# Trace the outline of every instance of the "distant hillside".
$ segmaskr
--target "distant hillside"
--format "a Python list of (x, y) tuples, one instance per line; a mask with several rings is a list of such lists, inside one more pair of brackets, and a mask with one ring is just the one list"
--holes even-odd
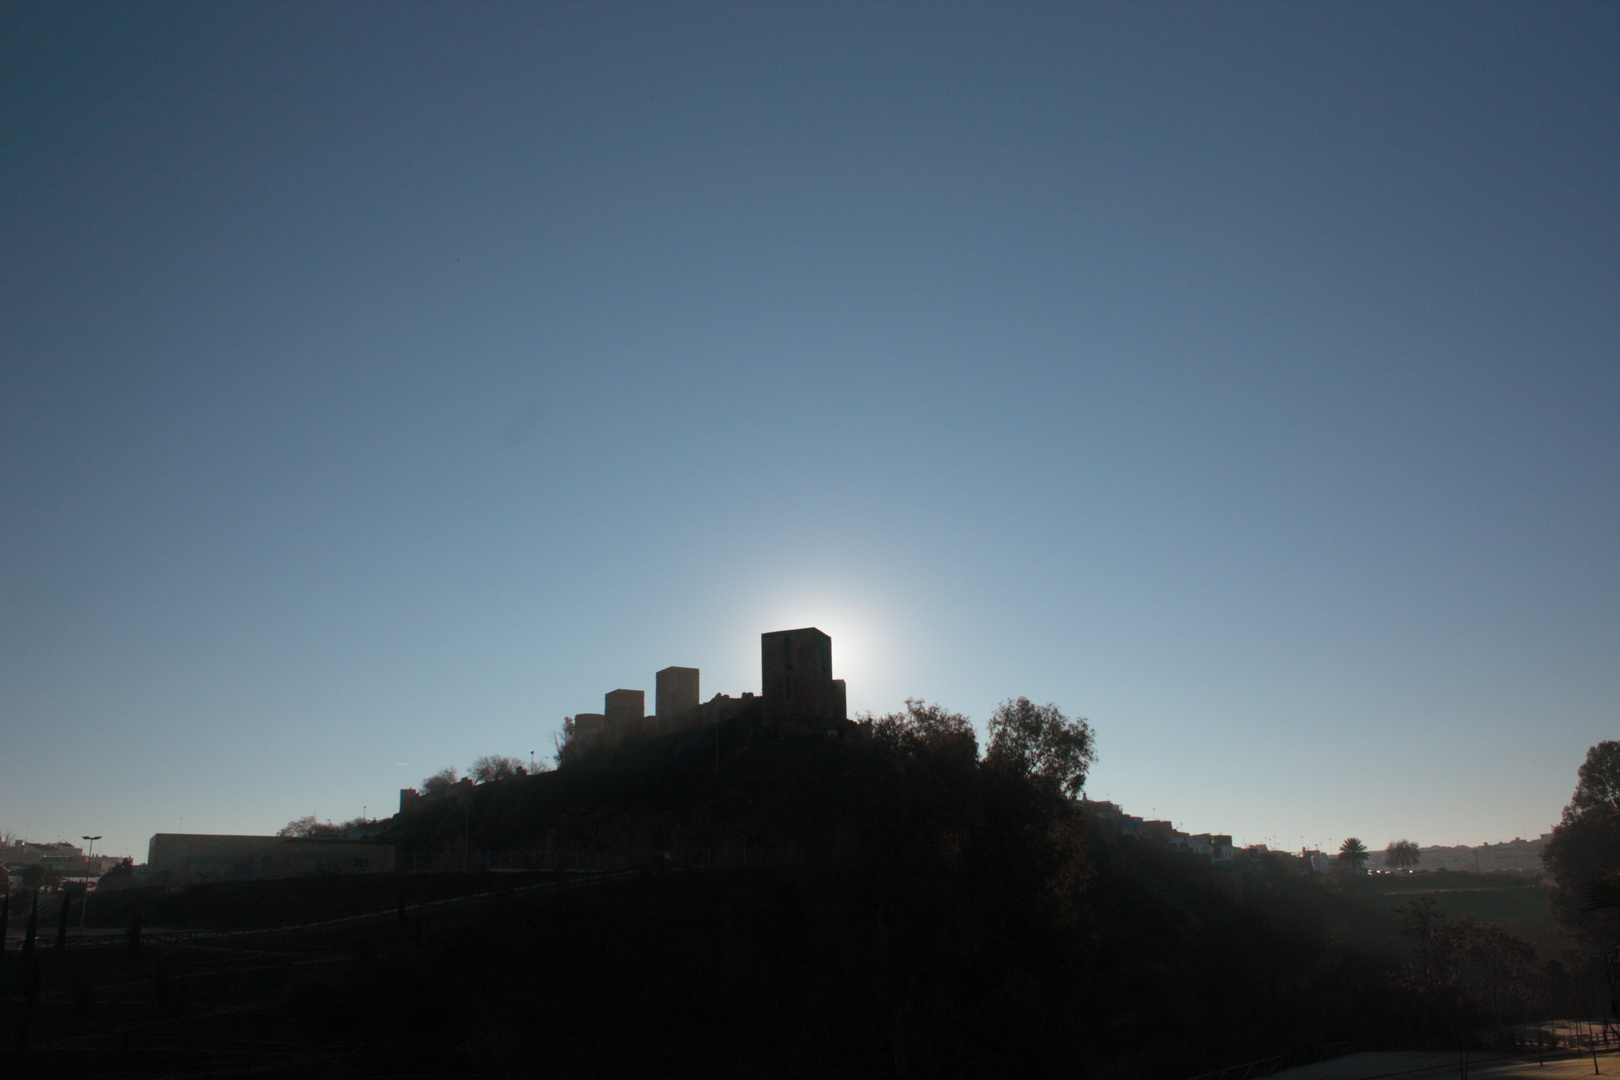
[[(1478, 873), (1511, 872), (1539, 874), (1542, 870), (1541, 853), (1551, 833), (1532, 840), (1518, 839), (1492, 844), (1453, 847), (1433, 846), (1420, 847), (1419, 870), (1433, 870), (1468, 871)], [(1369, 865), (1376, 869), (1384, 868), (1384, 851), (1374, 851)]]

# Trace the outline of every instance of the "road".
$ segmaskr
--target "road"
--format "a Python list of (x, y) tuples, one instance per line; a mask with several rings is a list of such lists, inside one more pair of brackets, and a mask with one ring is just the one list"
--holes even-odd
[[(1360, 1053), (1298, 1067), (1271, 1074), (1271, 1080), (1441, 1080), (1464, 1075), (1455, 1052), (1415, 1052), (1374, 1052)], [(1504, 1059), (1475, 1054), (1467, 1065), (1467, 1080), (1503, 1080), (1507, 1078), (1534, 1077), (1544, 1080), (1569, 1080), (1594, 1076), (1594, 1063), (1590, 1054), (1574, 1059), (1566, 1051), (1563, 1056), (1540, 1065), (1535, 1057)], [(1620, 1078), (1620, 1053), (1599, 1051), (1597, 1064), (1599, 1076)]]

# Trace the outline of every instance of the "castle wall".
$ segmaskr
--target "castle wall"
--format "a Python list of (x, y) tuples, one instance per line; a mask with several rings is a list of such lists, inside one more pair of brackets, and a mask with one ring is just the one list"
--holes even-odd
[(709, 701), (683, 713), (674, 719), (671, 730), (678, 731), (702, 727), (708, 727), (737, 720), (758, 720), (761, 716), (762, 700), (754, 694), (746, 692), (739, 697), (717, 694)]

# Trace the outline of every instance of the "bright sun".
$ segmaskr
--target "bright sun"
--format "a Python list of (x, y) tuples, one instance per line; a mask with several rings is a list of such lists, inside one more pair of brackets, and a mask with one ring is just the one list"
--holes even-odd
[(871, 681), (883, 668), (887, 642), (877, 617), (862, 604), (833, 592), (807, 587), (772, 598), (757, 609), (755, 633), (814, 626), (832, 638), (833, 676), (845, 680), (850, 687), (851, 709), (871, 698)]

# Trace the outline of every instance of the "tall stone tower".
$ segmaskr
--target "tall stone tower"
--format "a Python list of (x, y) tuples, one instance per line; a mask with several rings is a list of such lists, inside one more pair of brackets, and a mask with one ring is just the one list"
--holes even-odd
[(575, 729), (575, 737), (581, 750), (590, 750), (600, 748), (605, 742), (605, 715), (594, 713), (579, 713), (574, 717)]
[(695, 668), (671, 666), (656, 672), (655, 713), (658, 733), (669, 732), (676, 717), (700, 704), (699, 669)]
[(832, 679), (831, 638), (816, 627), (762, 633), (762, 713), (766, 720), (827, 722), (845, 719), (845, 704), (842, 681)]
[(608, 746), (617, 746), (641, 736), (645, 709), (645, 692), (640, 690), (616, 689), (605, 694), (605, 719), (606, 739)]

